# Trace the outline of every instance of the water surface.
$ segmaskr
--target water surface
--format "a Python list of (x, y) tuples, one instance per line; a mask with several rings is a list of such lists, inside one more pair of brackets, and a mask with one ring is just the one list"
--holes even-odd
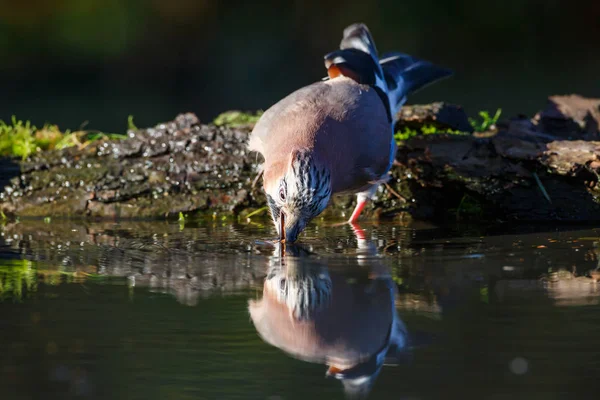
[[(92, 223), (26, 221), (3, 225), (0, 240), (0, 383), (1, 399), (61, 398), (162, 399), (344, 399), (344, 373), (325, 375), (332, 363), (366, 377), (372, 399), (437, 399), (441, 398), (528, 399), (597, 398), (600, 378), (600, 283), (596, 284), (600, 230), (587, 229), (437, 227), (420, 224), (361, 224), (362, 232), (347, 226), (309, 228), (298, 246), (288, 246), (284, 254), (269, 242), (275, 234), (269, 224)], [(391, 323), (406, 328), (406, 347), (388, 351)], [(373, 355), (388, 350), (386, 363), (377, 375)], [(250, 311), (249, 304), (268, 306), (260, 321)]]

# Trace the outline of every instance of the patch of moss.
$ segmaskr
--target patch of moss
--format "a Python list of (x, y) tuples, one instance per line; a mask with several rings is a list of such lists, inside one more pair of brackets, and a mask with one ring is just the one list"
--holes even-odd
[(13, 298), (13, 300), (21, 300), (23, 289), (30, 291), (28, 292), (34, 291), (37, 286), (36, 279), (36, 272), (31, 261), (25, 260), (5, 260), (0, 263), (0, 301), (5, 300), (8, 298)]
[[(434, 125), (426, 124), (417, 129), (406, 127), (401, 131), (397, 131), (394, 136), (394, 137), (397, 142), (404, 141), (416, 136), (423, 136), (437, 134), (464, 135), (470, 135), (470, 133), (458, 130), (440, 128)], [(469, 118), (469, 122), (473, 128), (475, 132), (485, 132), (496, 129), (496, 125), (500, 117), (502, 110), (498, 108), (496, 112), (493, 116), (487, 111), (480, 111), (478, 114), (480, 119)]]
[(59, 285), (64, 282), (70, 283), (75, 282), (82, 283), (89, 280), (100, 281), (108, 279), (108, 277), (86, 272), (85, 270), (65, 271), (63, 265), (45, 265), (22, 259), (24, 260), (0, 260), (0, 302), (12, 299), (11, 301), (20, 302), (28, 295), (36, 291), (39, 283), (50, 285)]
[(215, 118), (213, 122), (215, 126), (228, 126), (233, 127), (249, 125), (254, 124), (257, 122), (264, 112), (260, 110), (255, 113), (242, 112), (237, 110), (233, 110), (222, 113)]
[(394, 134), (395, 141), (404, 141), (416, 136), (427, 135), (440, 134), (463, 135), (469, 135), (469, 133), (458, 130), (446, 129), (440, 128), (429, 124), (427, 124), (420, 127), (420, 129), (413, 129), (406, 127), (403, 131), (399, 131)]
[(55, 149), (61, 149), (73, 146), (86, 147), (90, 142), (103, 139), (120, 139), (127, 137), (123, 134), (116, 134), (82, 130), (73, 132), (67, 130), (63, 132), (59, 129), (57, 125), (47, 124), (39, 129), (28, 121), (18, 120), (14, 115), (9, 123), (0, 120), (0, 156), (17, 157), (24, 159), (37, 152)]

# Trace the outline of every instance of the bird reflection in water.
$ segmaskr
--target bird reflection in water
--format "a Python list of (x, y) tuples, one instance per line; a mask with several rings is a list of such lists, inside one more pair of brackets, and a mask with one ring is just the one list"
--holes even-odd
[(326, 364), (328, 368), (325, 375), (342, 381), (346, 395), (353, 398), (366, 396), (370, 391), (384, 364), (397, 364), (407, 353), (407, 329), (398, 316), (395, 307), (396, 287), (389, 270), (376, 258), (368, 256), (374, 251), (374, 246), (366, 240), (363, 231), (354, 227), (358, 242), (358, 255), (350, 265), (329, 268), (322, 262), (315, 260), (305, 248), (288, 244), (283, 255), (277, 243), (264, 285), (262, 299), (249, 301), (249, 311), (255, 328), (263, 340), (296, 358), (309, 362)]

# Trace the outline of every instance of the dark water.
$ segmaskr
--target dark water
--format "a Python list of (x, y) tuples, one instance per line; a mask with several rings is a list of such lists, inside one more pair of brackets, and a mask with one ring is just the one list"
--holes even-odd
[[(4, 225), (0, 239), (0, 399), (60, 398), (159, 399), (344, 399), (344, 389), (369, 392), (372, 399), (588, 399), (598, 398), (600, 385), (600, 285), (589, 276), (597, 277), (600, 229), (569, 230), (510, 228), (439, 228), (420, 225), (362, 225), (363, 233), (348, 226), (309, 228), (300, 245), (279, 249), (268, 243), (274, 232), (268, 224), (182, 225), (170, 223), (85, 224), (38, 221)], [(325, 377), (330, 365), (333, 375)]]

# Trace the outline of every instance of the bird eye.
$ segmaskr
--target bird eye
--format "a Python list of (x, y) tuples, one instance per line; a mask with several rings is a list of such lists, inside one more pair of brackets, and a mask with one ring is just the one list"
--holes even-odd
[(279, 190), (279, 198), (281, 201), (285, 201), (286, 199), (286, 195), (285, 188), (282, 186)]
[(280, 289), (282, 291), (284, 291), (286, 287), (286, 284), (287, 282), (285, 278), (282, 278), (279, 283)]

